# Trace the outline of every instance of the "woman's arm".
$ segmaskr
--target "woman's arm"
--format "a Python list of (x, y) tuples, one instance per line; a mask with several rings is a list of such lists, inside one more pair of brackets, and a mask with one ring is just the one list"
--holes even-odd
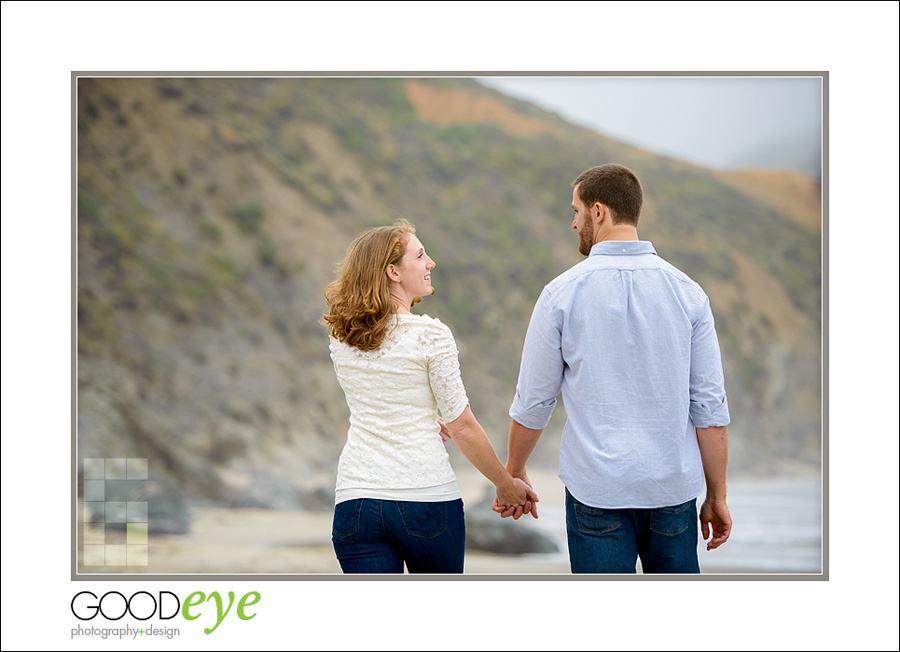
[(459, 368), (457, 347), (449, 328), (438, 322), (420, 342), (428, 349), (428, 371), (430, 383), (437, 405), (443, 415), (459, 415), (441, 427), (442, 435), (446, 440), (445, 428), (467, 459), (487, 478), (495, 485), (499, 499), (506, 508), (523, 506), (526, 511), (537, 501), (537, 494), (521, 479), (512, 477), (497, 457), (485, 432), (476, 419), (469, 405)]
[(538, 502), (537, 494), (521, 479), (513, 478), (498, 458), (485, 432), (476, 419), (470, 407), (467, 406), (459, 417), (446, 425), (448, 431), (462, 453), (497, 489), (498, 501), (505, 507), (523, 506), (529, 501)]

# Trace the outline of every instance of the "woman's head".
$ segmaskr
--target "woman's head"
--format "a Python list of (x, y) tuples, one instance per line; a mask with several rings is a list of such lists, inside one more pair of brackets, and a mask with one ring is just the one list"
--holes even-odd
[(407, 220), (400, 220), (391, 227), (378, 227), (361, 234), (351, 245), (342, 264), (339, 277), (325, 289), (325, 298), (329, 305), (329, 311), (324, 318), (332, 335), (337, 339), (362, 350), (372, 350), (378, 347), (385, 337), (392, 316), (399, 306), (410, 307), (419, 301), (421, 296), (432, 293), (429, 270), (434, 267), (415, 235), (415, 228)]
[(404, 312), (420, 301), (421, 297), (433, 294), (434, 290), (431, 284), (431, 271), (436, 265), (426, 253), (423, 246), (414, 233), (406, 234), (405, 251), (399, 261), (387, 264), (386, 274), (390, 284), (390, 290), (397, 308)]

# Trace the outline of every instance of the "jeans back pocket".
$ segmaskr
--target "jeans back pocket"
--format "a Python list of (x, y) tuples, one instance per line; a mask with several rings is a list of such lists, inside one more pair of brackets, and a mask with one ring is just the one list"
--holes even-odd
[(424, 538), (434, 538), (447, 530), (448, 525), (447, 508), (444, 502), (397, 502), (398, 509), (408, 534), (412, 536)]
[(613, 531), (621, 527), (619, 510), (591, 507), (577, 501), (573, 504), (577, 530), (582, 533), (587, 534), (605, 534)]
[(695, 504), (693, 500), (682, 504), (668, 507), (657, 508), (652, 510), (650, 516), (649, 527), (654, 533), (669, 536), (679, 535), (689, 527), (694, 511), (691, 507)]
[(362, 503), (362, 499), (355, 499), (339, 503), (335, 506), (332, 535), (339, 538), (346, 538), (356, 534), (359, 530), (360, 514)]

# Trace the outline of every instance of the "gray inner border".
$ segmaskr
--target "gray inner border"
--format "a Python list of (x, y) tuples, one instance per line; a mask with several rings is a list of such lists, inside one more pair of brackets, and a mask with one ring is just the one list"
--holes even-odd
[[(71, 221), (71, 470), (72, 474), (71, 559), (71, 580), (76, 581), (193, 581), (197, 580), (262, 581), (334, 580), (343, 581), (481, 581), (485, 580), (524, 581), (548, 580), (557, 581), (698, 581), (723, 580), (782, 581), (786, 580), (829, 581), (829, 429), (828, 425), (829, 369), (828, 345), (829, 339), (829, 246), (829, 71), (510, 71), (442, 71), (438, 72), (404, 71), (385, 72), (365, 71), (272, 72), (148, 71), (72, 71), (71, 76)], [(573, 77), (820, 77), (822, 81), (822, 329), (821, 338), (822, 366), (822, 572), (817, 574), (704, 574), (697, 576), (669, 575), (572, 575), (557, 574), (399, 575), (234, 574), (79, 574), (77, 570), (78, 543), (77, 538), (78, 513), (77, 504), (78, 463), (77, 456), (77, 147), (77, 82), (80, 77), (364, 77), (489, 77), (494, 76)]]

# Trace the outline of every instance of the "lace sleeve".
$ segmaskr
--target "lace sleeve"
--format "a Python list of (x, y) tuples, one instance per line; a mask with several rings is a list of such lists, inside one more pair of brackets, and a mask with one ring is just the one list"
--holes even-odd
[(422, 335), (420, 341), (424, 348), (428, 364), (429, 379), (433, 393), (442, 416), (447, 423), (459, 417), (468, 405), (468, 400), (461, 376), (458, 359), (458, 351), (452, 334), (447, 326), (435, 319), (434, 327), (427, 329)]

